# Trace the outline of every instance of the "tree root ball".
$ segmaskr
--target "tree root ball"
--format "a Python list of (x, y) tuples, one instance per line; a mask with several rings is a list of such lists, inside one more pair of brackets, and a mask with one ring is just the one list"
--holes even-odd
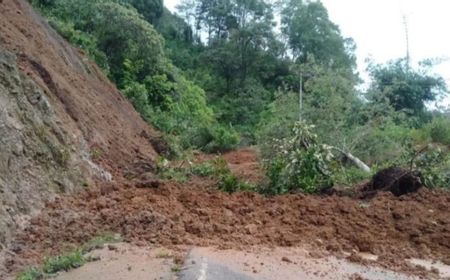
[(369, 182), (362, 192), (365, 197), (373, 195), (380, 191), (389, 191), (396, 196), (400, 196), (409, 193), (415, 192), (423, 186), (421, 172), (414, 170), (409, 170), (397, 167), (390, 167), (385, 169), (381, 170), (374, 175), (370, 183)]

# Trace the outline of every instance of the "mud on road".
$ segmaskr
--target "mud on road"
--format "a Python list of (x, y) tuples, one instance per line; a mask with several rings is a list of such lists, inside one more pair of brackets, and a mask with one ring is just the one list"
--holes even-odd
[[(139, 188), (127, 181), (114, 185), (107, 185), (70, 196), (62, 197), (48, 204), (39, 216), (32, 219), (28, 228), (18, 235), (12, 247), (12, 257), (6, 261), (9, 270), (14, 271), (26, 264), (37, 260), (45, 254), (56, 254), (71, 244), (82, 244), (94, 236), (107, 232), (119, 233), (128, 241), (138, 244), (165, 246), (171, 248), (179, 246), (211, 246), (222, 249), (244, 249), (250, 246), (272, 247), (281, 246), (313, 246), (318, 254), (339, 256), (361, 252), (378, 255), (377, 264), (395, 270), (405, 270), (417, 272), (421, 270), (406, 264), (405, 259), (414, 258), (439, 260), (446, 264), (450, 264), (450, 216), (448, 212), (450, 193), (423, 189), (413, 194), (397, 197), (389, 193), (381, 193), (370, 200), (363, 200), (346, 197), (293, 194), (268, 198), (255, 193), (239, 193), (229, 194), (218, 191), (211, 180), (195, 177), (185, 183), (162, 183), (156, 188)], [(253, 166), (244, 159), (235, 161), (247, 166)], [(356, 262), (365, 262), (352, 255), (349, 259)], [(239, 156), (238, 150), (231, 157)], [(245, 156), (251, 160), (257, 158)]]

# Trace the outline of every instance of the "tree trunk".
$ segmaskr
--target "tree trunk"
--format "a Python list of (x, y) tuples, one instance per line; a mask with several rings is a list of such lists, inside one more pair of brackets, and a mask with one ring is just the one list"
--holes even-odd
[(366, 164), (358, 158), (351, 154), (351, 153), (343, 151), (344, 150), (334, 147), (332, 147), (336, 150), (340, 152), (351, 161), (357, 167), (365, 172), (369, 173), (371, 172), (371, 168)]

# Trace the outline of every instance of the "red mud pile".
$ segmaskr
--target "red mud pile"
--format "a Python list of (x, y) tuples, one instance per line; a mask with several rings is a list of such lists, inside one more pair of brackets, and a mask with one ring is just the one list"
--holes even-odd
[[(36, 256), (43, 252), (57, 252), (64, 243), (80, 244), (99, 234), (108, 231), (120, 233), (128, 240), (166, 245), (184, 245), (215, 246), (223, 248), (245, 248), (250, 245), (277, 246), (312, 245), (333, 253), (358, 251), (372, 253), (380, 256), (380, 263), (391, 266), (399, 265), (406, 257), (434, 258), (449, 263), (450, 247), (450, 216), (448, 212), (450, 194), (423, 189), (416, 193), (398, 197), (388, 193), (381, 193), (371, 200), (366, 201), (346, 197), (291, 195), (268, 198), (252, 193), (239, 193), (230, 195), (216, 190), (210, 186), (212, 182), (194, 178), (191, 182), (181, 185), (165, 183), (156, 188), (139, 188), (125, 183), (123, 188), (104, 188), (100, 191), (85, 192), (76, 196), (66, 197), (48, 205), (40, 216), (32, 220), (30, 227), (18, 237), (15, 248), (21, 259)], [(243, 169), (251, 163), (241, 160)], [(233, 157), (240, 153), (235, 151)]]

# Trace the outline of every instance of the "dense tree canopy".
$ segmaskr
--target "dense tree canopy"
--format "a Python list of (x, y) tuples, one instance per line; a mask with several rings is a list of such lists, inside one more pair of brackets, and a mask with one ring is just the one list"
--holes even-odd
[(124, 3), (128, 3), (135, 7), (140, 14), (142, 14), (147, 21), (153, 24), (155, 24), (160, 17), (162, 16), (164, 9), (163, 1), (161, 0), (120, 0)]
[[(76, 46), (84, 49), (104, 70), (146, 120), (165, 132), (173, 147), (198, 148), (209, 151), (218, 151), (232, 148), (240, 141), (240, 145), (259, 144), (269, 161), (273, 158), (280, 159), (280, 155), (273, 155), (273, 140), (292, 139), (292, 127), (305, 127), (320, 140), (315, 141), (317, 147), (333, 146), (345, 153), (351, 151), (366, 162), (380, 166), (403, 159), (412, 152), (407, 148), (431, 141), (443, 145), (450, 143), (448, 115), (430, 111), (427, 102), (434, 101), (448, 93), (443, 79), (430, 74), (429, 67), (413, 68), (402, 59), (383, 65), (372, 65), (369, 70), (372, 81), (367, 91), (358, 90), (359, 79), (355, 71), (355, 45), (352, 39), (343, 37), (337, 25), (330, 20), (327, 9), (320, 1), (304, 0), (184, 0), (178, 7), (178, 13), (174, 14), (164, 8), (162, 0), (31, 0), (47, 17), (51, 25)], [(308, 163), (323, 164), (303, 159), (305, 155), (313, 159), (321, 149), (314, 151), (307, 149), (293, 158), (302, 163), (309, 174), (292, 172), (308, 190), (315, 189), (301, 178), (314, 178), (322, 168), (307, 168)], [(347, 176), (360, 178), (347, 165), (338, 170), (338, 179), (327, 173), (326, 182), (348, 180)], [(283, 176), (276, 161), (271, 172), (280, 172), (271, 177)], [(296, 124), (301, 114), (302, 122)], [(289, 162), (282, 160), (288, 167)]]
[(355, 47), (353, 40), (349, 38), (343, 38), (340, 32), (339, 27), (330, 20), (326, 9), (320, 1), (298, 0), (287, 0), (282, 6), (281, 20), (283, 33), (287, 37), (290, 50), (292, 51), (293, 56), (301, 62), (305, 62), (308, 55), (313, 55), (318, 63), (335, 68), (343, 67), (352, 68), (355, 66), (355, 60), (353, 52)]
[(406, 59), (402, 59), (390, 62), (386, 65), (372, 65), (369, 70), (373, 80), (370, 91), (369, 97), (376, 101), (382, 98), (386, 98), (396, 111), (404, 111), (411, 116), (422, 116), (426, 109), (426, 102), (433, 101), (446, 94), (447, 90), (445, 82), (442, 78), (431, 75), (428, 70), (429, 67), (423, 67), (418, 70), (411, 68)]

